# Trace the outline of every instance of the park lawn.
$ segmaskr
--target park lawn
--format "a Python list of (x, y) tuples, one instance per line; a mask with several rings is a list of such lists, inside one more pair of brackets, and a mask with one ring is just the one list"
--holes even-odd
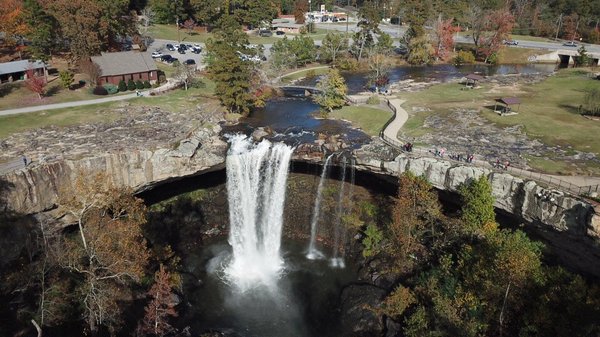
[(59, 80), (56, 79), (48, 84), (46, 88), (46, 95), (40, 100), (37, 95), (27, 88), (24, 82), (3, 85), (4, 90), (0, 94), (0, 110), (4, 110), (18, 108), (67, 102), (75, 101), (97, 99), (105, 96), (101, 96), (93, 95), (88, 87), (84, 87), (76, 90), (70, 90), (62, 87)]
[(207, 102), (214, 103), (215, 101), (211, 97), (214, 93), (214, 82), (207, 79), (203, 78), (203, 82), (207, 85), (203, 88), (191, 88), (187, 91), (180, 89), (169, 92), (159, 96), (151, 97), (138, 97), (127, 100), (75, 107), (4, 116), (0, 116), (0, 139), (4, 138), (11, 134), (23, 131), (52, 125), (57, 126), (68, 126), (85, 123), (102, 123), (111, 122), (123, 116), (119, 113), (113, 110), (121, 105), (125, 102), (134, 106), (154, 106), (162, 108), (167, 111), (177, 113), (192, 109), (198, 105)]
[(366, 106), (345, 106), (340, 109), (335, 110), (329, 114), (329, 118), (348, 120), (356, 127), (362, 129), (367, 134), (371, 136), (377, 136), (387, 121), (391, 118), (392, 114), (390, 111)]
[(514, 47), (507, 47), (505, 46), (499, 50), (498, 55), (499, 62), (503, 64), (518, 64), (529, 63), (528, 58), (531, 56), (544, 54), (544, 52), (538, 49), (534, 49)]
[[(210, 38), (214, 36), (212, 33), (197, 32), (193, 32), (189, 35), (186, 29), (180, 29), (179, 32), (174, 24), (170, 25), (162, 24), (156, 24), (148, 28), (148, 34), (156, 39), (162, 39), (176, 41), (180, 39), (181, 42), (192, 43), (205, 43)], [(248, 36), (250, 44), (268, 44), (277, 41), (279, 38), (273, 36), (271, 37), (261, 37), (250, 33)]]
[[(587, 119), (579, 115), (578, 108), (583, 100), (586, 88), (600, 85), (597, 81), (589, 77), (586, 71), (575, 69), (564, 69), (542, 82), (532, 85), (523, 85), (516, 91), (510, 88), (495, 87), (494, 91), (488, 82), (479, 89), (469, 90), (460, 90), (460, 84), (450, 83), (437, 85), (420, 92), (401, 94), (402, 98), (408, 101), (403, 105), (411, 115), (403, 128), (404, 133), (410, 136), (419, 136), (432, 130), (423, 127), (425, 119), (432, 115), (448, 115), (452, 108), (465, 108), (478, 109), (485, 118), (502, 127), (518, 125), (522, 125), (525, 133), (531, 138), (540, 140), (548, 145), (559, 145), (564, 148), (570, 146), (576, 150), (600, 154), (600, 144), (597, 140), (597, 136), (600, 132), (600, 122)], [(522, 101), (516, 116), (500, 116), (493, 112), (494, 99), (508, 95), (519, 97)], [(568, 168), (564, 165), (555, 164), (549, 168), (549, 164), (541, 160), (532, 161), (532, 167), (554, 171), (562, 171)], [(413, 107), (426, 107), (431, 111), (422, 111), (412, 114)], [(599, 169), (591, 164), (587, 168), (593, 171)]]
[(298, 79), (306, 77), (307, 73), (311, 71), (313, 71), (316, 75), (320, 75), (324, 74), (328, 72), (329, 68), (328, 66), (320, 66), (316, 67), (312, 67), (297, 71), (294, 71), (288, 75), (282, 77), (281, 80), (282, 83), (289, 83)]

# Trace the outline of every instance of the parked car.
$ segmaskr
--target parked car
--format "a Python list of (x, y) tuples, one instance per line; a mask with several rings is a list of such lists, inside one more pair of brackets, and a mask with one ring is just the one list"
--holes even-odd
[(176, 62), (180, 61), (177, 59), (179, 58), (171, 57), (167, 63), (172, 64), (175, 62)]
[(152, 52), (151, 57), (154, 58), (160, 58), (164, 55), (161, 52), (155, 51), (156, 52)]
[(187, 46), (184, 44), (180, 44), (178, 49), (180, 49), (187, 50)]
[(184, 64), (189, 65), (194, 65), (196, 64), (195, 60), (191, 59), (188, 59), (184, 61)]
[(285, 35), (285, 32), (283, 31), (276, 31), (276, 35)]
[(272, 36), (272, 32), (271, 31), (266, 29), (263, 29), (259, 31), (259, 36), (264, 37), (270, 37)]
[(185, 49), (180, 47), (178, 50), (178, 53), (181, 54), (185, 54)]
[(514, 40), (505, 40), (503, 41), (505, 45), (516, 45), (514, 46), (518, 45), (518, 41)]
[(192, 53), (199, 54), (203, 51), (202, 50), (200, 47), (193, 47), (191, 50)]
[(577, 43), (576, 43), (573, 41), (569, 41), (565, 43), (564, 42), (563, 46), (570, 47), (577, 47)]
[(194, 48), (191, 44), (187, 44), (184, 46), (188, 49), (190, 49)]
[(170, 61), (173, 57), (171, 55), (167, 54), (160, 56), (160, 60), (163, 62), (165, 62), (169, 63), (169, 59)]
[(173, 45), (171, 44), (166, 44), (166, 48), (170, 51), (174, 51), (175, 49)]

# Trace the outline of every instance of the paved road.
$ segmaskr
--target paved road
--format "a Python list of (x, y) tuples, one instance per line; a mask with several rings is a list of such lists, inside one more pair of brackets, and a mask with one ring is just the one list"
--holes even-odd
[(58, 109), (81, 106), (88, 105), (98, 104), (103, 103), (124, 100), (134, 98), (136, 97), (136, 92), (131, 94), (127, 94), (96, 99), (91, 100), (77, 101), (61, 103), (27, 107), (14, 109), (4, 110), (0, 111), (0, 116), (4, 116), (9, 115), (25, 113), (40, 111)]

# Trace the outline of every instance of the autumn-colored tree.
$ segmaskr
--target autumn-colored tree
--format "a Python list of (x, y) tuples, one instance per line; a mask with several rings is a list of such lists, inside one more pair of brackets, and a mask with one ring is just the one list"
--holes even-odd
[(188, 35), (191, 35), (193, 31), (196, 26), (196, 22), (193, 19), (189, 18), (183, 22), (183, 27), (188, 30)]
[(314, 101), (321, 106), (322, 109), (326, 112), (331, 112), (333, 109), (341, 107), (345, 104), (346, 100), (347, 87), (344, 79), (337, 69), (330, 69), (321, 81), (317, 84), (317, 88), (321, 91), (316, 95), (314, 97)]
[(564, 34), (564, 38), (568, 40), (575, 40), (579, 38), (580, 34), (578, 33), (578, 29), (580, 18), (578, 14), (577, 13), (573, 13), (569, 15), (564, 17), (563, 24)]
[(3, 32), (5, 38), (2, 40), (9, 45), (14, 46), (18, 39), (23, 36), (28, 32), (29, 28), (25, 21), (25, 16), (23, 12), (23, 0), (2, 0), (0, 3), (0, 32)]
[(509, 35), (514, 25), (514, 18), (508, 9), (500, 9), (491, 12), (486, 16), (484, 30), (481, 34), (477, 43), (478, 51), (484, 58), (484, 62), (488, 62), (488, 61), (492, 55), (496, 54), (503, 45), (503, 41), (509, 39)]
[(453, 19), (443, 20), (441, 15), (439, 15), (437, 20), (434, 25), (434, 54), (437, 60), (447, 61), (454, 44), (454, 33), (458, 31), (458, 28), (452, 25)]
[(66, 209), (77, 218), (81, 239), (67, 236), (58, 252), (57, 260), (62, 267), (79, 279), (75, 292), (82, 309), (82, 314), (90, 331), (94, 334), (101, 325), (114, 332), (121, 324), (123, 305), (118, 302), (130, 300), (130, 285), (139, 282), (144, 275), (144, 271), (148, 261), (149, 253), (141, 231), (141, 226), (145, 221), (145, 208), (141, 200), (135, 198), (130, 190), (111, 187), (101, 175), (88, 175), (86, 179), (77, 179), (71, 197), (61, 197)]
[(422, 177), (416, 177), (410, 172), (406, 172), (401, 175), (399, 181), (398, 199), (394, 208), (392, 222), (389, 227), (391, 239), (394, 244), (388, 249), (390, 254), (395, 258), (395, 263), (400, 269), (405, 271), (411, 269), (414, 260), (425, 255), (425, 237), (435, 235), (435, 229), (436, 223), (441, 214), (441, 210), (437, 197), (430, 184)]
[(379, 93), (381, 88), (385, 86), (389, 83), (389, 72), (392, 67), (392, 61), (386, 54), (377, 53), (369, 56), (368, 62), (370, 71), (369, 78), (369, 83), (375, 86), (375, 92)]
[(150, 334), (161, 337), (169, 333), (174, 329), (168, 322), (169, 318), (176, 317), (177, 313), (175, 307), (177, 304), (174, 300), (174, 296), (171, 275), (161, 263), (159, 270), (154, 275), (155, 282), (148, 292), (148, 296), (152, 298), (145, 309), (145, 314), (142, 320), (138, 325), (136, 332), (138, 336), (146, 336)]
[(305, 22), (305, 15), (308, 11), (308, 1), (304, 0), (297, 0), (294, 5), (294, 9), (293, 13), (294, 13), (295, 22), (298, 24), (304, 24)]
[(28, 89), (37, 94), (39, 99), (41, 99), (45, 92), (45, 88), (47, 84), (46, 78), (42, 74), (42, 76), (38, 75), (34, 69), (30, 67), (26, 72), (26, 77), (25, 83)]
[(79, 65), (82, 72), (88, 75), (90, 84), (91, 87), (95, 87), (98, 83), (99, 78), (102, 76), (102, 71), (98, 64), (94, 63), (90, 58), (87, 57), (80, 60)]

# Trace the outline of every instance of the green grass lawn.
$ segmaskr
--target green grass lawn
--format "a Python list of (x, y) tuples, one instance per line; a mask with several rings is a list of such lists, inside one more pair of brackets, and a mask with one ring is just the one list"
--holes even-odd
[[(420, 92), (402, 94), (401, 97), (407, 100), (405, 107), (409, 112), (414, 107), (426, 107), (432, 110), (420, 112), (410, 117), (403, 129), (408, 136), (418, 136), (431, 131), (422, 127), (424, 120), (430, 115), (448, 115), (451, 109), (456, 107), (478, 109), (484, 117), (501, 127), (506, 126), (522, 125), (525, 132), (530, 138), (539, 139), (549, 145), (571, 146), (577, 150), (600, 154), (600, 143), (596, 140), (600, 132), (600, 122), (584, 118), (578, 112), (578, 107), (582, 103), (586, 88), (600, 85), (598, 81), (590, 78), (585, 71), (574, 69), (565, 69), (544, 81), (533, 85), (524, 85), (515, 93), (512, 88), (495, 87), (490, 93), (491, 85), (487, 84), (476, 90), (460, 90), (460, 84), (440, 84)], [(520, 97), (522, 102), (517, 115), (511, 116), (499, 116), (489, 108), (496, 98), (509, 95)], [(541, 160), (532, 161), (532, 167), (551, 171), (564, 170), (565, 166), (561, 164), (550, 164)]]
[[(123, 101), (113, 102), (70, 108), (43, 111), (21, 114), (5, 116), (0, 117), (0, 139), (1, 139), (13, 133), (52, 125), (57, 126), (67, 126), (85, 123), (100, 123), (113, 121), (121, 117), (120, 113), (112, 112), (114, 108), (123, 104)], [(205, 85), (203, 88), (191, 88), (187, 91), (181, 89), (175, 90), (159, 96), (133, 98), (126, 101), (133, 106), (156, 106), (175, 113), (191, 109), (204, 102), (211, 101), (214, 93), (214, 82), (207, 79), (203, 78)]]
[(311, 71), (312, 71), (317, 75), (321, 75), (326, 73), (329, 69), (329, 67), (325, 66), (320, 66), (316, 67), (312, 67), (298, 71), (294, 71), (288, 75), (285, 76), (281, 78), (281, 82), (286, 83), (287, 83), (306, 77), (307, 73)]
[[(174, 40), (175, 41), (181, 40), (182, 42), (205, 43), (214, 34), (210, 33), (193, 32), (189, 35), (186, 29), (180, 29), (179, 32), (174, 24), (169, 25), (163, 24), (155, 24), (148, 29), (148, 34), (156, 39)], [(252, 34), (248, 34), (249, 42), (253, 44), (263, 44), (272, 43), (278, 40), (278, 37), (262, 37)]]
[(355, 127), (361, 128), (366, 133), (371, 136), (377, 136), (383, 126), (389, 119), (392, 115), (391, 111), (365, 106), (345, 106), (340, 109), (336, 110), (329, 114), (329, 118), (349, 120)]

